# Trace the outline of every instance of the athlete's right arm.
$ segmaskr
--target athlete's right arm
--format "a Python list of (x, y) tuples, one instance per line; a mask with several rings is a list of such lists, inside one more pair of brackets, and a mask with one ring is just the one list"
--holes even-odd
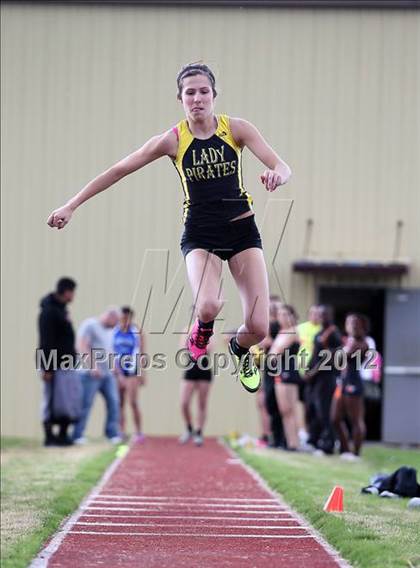
[(270, 348), (269, 353), (272, 354), (280, 355), (296, 341), (296, 333), (291, 333), (283, 334), (280, 332), (274, 340)]
[(78, 193), (73, 197), (63, 206), (53, 211), (49, 217), (47, 222), (50, 227), (56, 227), (61, 230), (70, 220), (73, 213), (79, 206), (92, 197), (110, 187), (127, 175), (134, 172), (161, 157), (166, 156), (175, 157), (177, 152), (178, 144), (177, 136), (172, 129), (162, 134), (155, 136), (150, 139), (139, 149), (121, 160), (92, 180)]

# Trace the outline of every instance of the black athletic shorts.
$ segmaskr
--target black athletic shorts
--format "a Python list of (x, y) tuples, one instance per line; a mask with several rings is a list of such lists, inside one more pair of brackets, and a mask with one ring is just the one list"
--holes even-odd
[(204, 356), (200, 360), (200, 366), (196, 363), (190, 368), (185, 371), (184, 375), (184, 379), (190, 381), (204, 381), (211, 382), (212, 378), (212, 370), (208, 368), (210, 363), (208, 357)]
[(235, 255), (250, 248), (263, 248), (260, 234), (255, 222), (254, 214), (245, 218), (221, 224), (211, 228), (201, 227), (195, 227), (188, 223), (185, 228), (180, 245), (184, 258), (190, 252), (195, 249), (204, 249), (216, 255), (223, 260), (229, 260)]

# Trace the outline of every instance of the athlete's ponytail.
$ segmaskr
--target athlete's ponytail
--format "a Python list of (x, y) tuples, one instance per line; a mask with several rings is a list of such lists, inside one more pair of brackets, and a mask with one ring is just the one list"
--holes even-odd
[(202, 75), (207, 76), (210, 82), (214, 97), (217, 96), (215, 76), (209, 67), (203, 63), (199, 62), (195, 62), (186, 65), (182, 67), (177, 76), (177, 83), (178, 91), (177, 95), (178, 99), (181, 99), (183, 84), (183, 79), (191, 76)]

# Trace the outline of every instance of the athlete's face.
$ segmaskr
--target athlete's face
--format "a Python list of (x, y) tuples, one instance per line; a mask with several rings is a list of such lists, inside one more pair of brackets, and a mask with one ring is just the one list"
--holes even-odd
[(294, 326), (296, 322), (294, 316), (288, 311), (290, 310), (280, 307), (278, 313), (278, 319), (280, 326), (282, 329), (286, 329)]
[(308, 314), (309, 319), (312, 323), (317, 325), (321, 323), (320, 311), (318, 306), (316, 305), (310, 307)]
[(122, 313), (121, 318), (121, 326), (122, 328), (126, 328), (130, 326), (132, 322), (132, 315), (130, 314)]
[(202, 121), (214, 113), (214, 98), (212, 88), (208, 77), (204, 75), (196, 75), (194, 76), (186, 77), (182, 82), (182, 91), (181, 98), (186, 116), (194, 121)]
[(270, 301), (269, 310), (269, 316), (272, 321), (278, 320), (279, 312), (279, 311), (281, 304), (278, 300), (272, 300)]
[(354, 337), (358, 338), (364, 336), (364, 331), (362, 323), (359, 318), (352, 315), (346, 317), (345, 324), (345, 329), (347, 334)]
[(331, 324), (333, 320), (332, 313), (328, 306), (320, 306), (319, 308), (319, 312), (320, 322), (322, 326), (326, 328), (327, 327)]

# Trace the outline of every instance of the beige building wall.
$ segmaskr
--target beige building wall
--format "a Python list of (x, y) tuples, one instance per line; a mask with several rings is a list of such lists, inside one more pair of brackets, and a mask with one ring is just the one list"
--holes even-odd
[[(80, 284), (71, 311), (75, 325), (111, 304), (131, 303), (141, 316), (151, 296), (145, 322), (149, 353), (166, 352), (170, 365), (166, 371), (150, 370), (148, 385), (140, 394), (146, 433), (178, 433), (182, 427), (178, 403), (180, 372), (173, 362), (181, 331), (187, 325), (191, 301), (180, 251), (182, 191), (170, 160), (162, 160), (134, 174), (81, 208), (65, 231), (53, 231), (45, 225), (48, 214), (104, 169), (142, 144), (149, 137), (175, 124), (184, 115), (175, 95), (175, 76), (182, 64), (202, 59), (215, 69), (219, 85), (217, 110), (252, 120), (293, 169), (293, 181), (269, 196), (258, 181), (263, 167), (246, 151), (244, 158), (245, 181), (254, 198), (257, 221), (262, 229), (272, 292), (281, 294), (303, 314), (315, 295), (316, 278), (292, 274), (291, 263), (303, 255), (306, 219), (314, 219), (310, 256), (334, 259), (389, 259), (393, 256), (396, 220), (404, 220), (400, 257), (411, 259), (411, 272), (398, 283), (405, 286), (420, 286), (419, 191), (419, 12), (407, 11), (172, 8), (11, 4), (2, 5), (2, 355), (2, 432), (10, 435), (39, 436), (40, 382), (34, 369), (34, 351), (37, 344), (36, 320), (39, 300), (62, 275), (72, 275)], [(258, 433), (255, 402), (226, 371), (216, 380), (211, 398), (207, 433), (221, 434), (233, 429)], [(220, 331), (235, 328), (241, 321), (239, 299), (226, 270), (224, 284), (226, 304), (216, 328)], [(104, 406), (98, 401), (87, 433), (100, 435)], [(277, 252), (279, 238), (291, 206), (288, 224)]]

